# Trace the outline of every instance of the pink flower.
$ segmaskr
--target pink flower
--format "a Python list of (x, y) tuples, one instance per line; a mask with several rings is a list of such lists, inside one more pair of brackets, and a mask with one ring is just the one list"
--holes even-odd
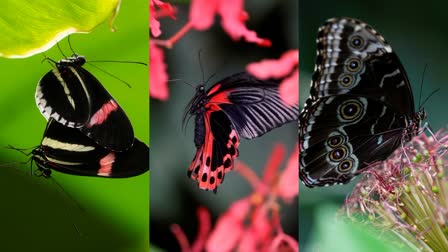
[(167, 67), (164, 61), (164, 53), (162, 49), (158, 47), (150, 40), (150, 64), (149, 68), (150, 74), (150, 96), (157, 99), (163, 100), (167, 100), (169, 95), (168, 87), (167, 82), (168, 80)]
[(199, 228), (198, 235), (195, 241), (191, 247), (185, 234), (182, 230), (179, 225), (175, 224), (171, 225), (171, 230), (177, 239), (181, 248), (181, 251), (186, 252), (199, 252), (203, 251), (203, 248), (211, 228), (211, 219), (209, 211), (206, 208), (200, 207), (197, 210)]
[[(156, 19), (162, 16), (168, 16), (172, 18), (173, 19), (175, 19), (175, 10), (169, 3), (165, 3), (160, 0), (150, 0), (150, 29), (152, 36), (157, 37), (162, 33), (160, 29), (160, 22)], [(156, 9), (157, 6), (159, 9), (159, 13)]]
[(192, 0), (189, 17), (192, 28), (203, 31), (210, 28), (214, 21), (215, 15), (219, 15), (221, 18), (221, 25), (228, 35), (235, 41), (244, 38), (247, 42), (254, 43), (260, 46), (271, 47), (271, 42), (269, 39), (259, 38), (256, 32), (248, 29), (245, 25), (245, 22), (249, 17), (246, 11), (244, 11), (244, 0)]
[[(149, 43), (150, 53), (150, 62), (149, 66), (150, 70), (150, 96), (157, 99), (163, 100), (167, 100), (169, 95), (168, 90), (167, 82), (168, 80), (167, 67), (164, 61), (164, 51), (160, 48), (150, 39), (150, 45)], [(161, 35), (160, 22), (156, 19), (161, 17), (168, 16), (174, 19), (175, 9), (168, 3), (164, 3), (159, 0), (150, 0), (150, 29), (152, 36), (157, 37)], [(156, 6), (158, 9), (157, 11)]]
[[(284, 145), (276, 145), (270, 159), (267, 164), (265, 170), (262, 181), (257, 177), (250, 168), (239, 161), (236, 165), (235, 170), (248, 180), (254, 188), (254, 192), (250, 195), (232, 204), (226, 213), (219, 218), (215, 227), (206, 243), (206, 247), (208, 251), (215, 251), (219, 248), (220, 251), (234, 251), (236, 248), (239, 251), (269, 251), (275, 238), (283, 232), (280, 224), (279, 209), (277, 201), (279, 197), (289, 201), (298, 195), (298, 149), (296, 148), (289, 161), (286, 169), (281, 173), (277, 172), (284, 157), (286, 151)], [(291, 172), (296, 179), (286, 179), (286, 176), (291, 176)], [(231, 235), (232, 239), (227, 238), (233, 231), (237, 235)], [(226, 241), (224, 249), (222, 241)]]
[[(253, 193), (246, 197), (232, 203), (228, 210), (219, 217), (213, 230), (210, 230), (210, 214), (203, 208), (199, 208), (198, 212), (200, 227), (196, 241), (190, 246), (185, 234), (182, 231), (178, 225), (173, 225), (171, 229), (175, 235), (181, 247), (181, 251), (185, 252), (208, 251), (218, 251), (222, 252), (233, 251), (260, 251), (262, 252), (299, 251), (297, 240), (284, 233), (280, 223), (280, 218), (278, 198), (281, 198), (289, 202), (298, 195), (298, 148), (296, 148), (288, 161), (286, 168), (281, 173), (277, 171), (284, 159), (286, 151), (284, 145), (276, 145), (266, 167), (261, 181), (252, 170), (241, 162), (236, 165), (236, 171), (246, 178), (254, 188)], [(294, 177), (297, 179), (292, 179), (288, 177)]]
[(298, 68), (299, 60), (299, 54), (298, 50), (291, 50), (284, 53), (278, 60), (268, 59), (262, 60), (258, 62), (252, 63), (247, 66), (247, 71), (258, 78), (262, 79), (277, 78), (275, 79), (284, 78), (280, 86), (280, 95), (286, 104), (298, 104), (299, 86), (299, 72)]

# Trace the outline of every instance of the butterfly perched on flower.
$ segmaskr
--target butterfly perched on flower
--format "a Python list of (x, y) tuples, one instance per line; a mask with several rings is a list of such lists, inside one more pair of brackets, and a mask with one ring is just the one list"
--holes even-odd
[(352, 18), (335, 18), (329, 20), (319, 29), (317, 41), (317, 58), (314, 74), (312, 78), (310, 96), (306, 101), (299, 117), (300, 179), (309, 187), (348, 183), (351, 179), (365, 170), (372, 164), (386, 159), (400, 146), (419, 133), (421, 121), (427, 117), (423, 110), (415, 112), (413, 95), (408, 78), (402, 65), (390, 46), (380, 34), (366, 23)]
[(227, 77), (213, 85), (207, 90), (200, 84), (196, 89), (196, 94), (187, 106), (185, 115), (195, 115), (195, 133), (194, 142), (197, 149), (195, 156), (188, 170), (188, 176), (197, 181), (199, 188), (207, 190), (215, 190), (223, 181), (226, 173), (233, 168), (234, 159), (238, 156), (238, 149), (240, 142), (240, 137), (250, 139), (261, 136), (267, 132), (288, 122), (298, 120), (298, 104), (285, 104), (279, 96), (279, 80), (259, 80), (246, 72), (242, 72)]

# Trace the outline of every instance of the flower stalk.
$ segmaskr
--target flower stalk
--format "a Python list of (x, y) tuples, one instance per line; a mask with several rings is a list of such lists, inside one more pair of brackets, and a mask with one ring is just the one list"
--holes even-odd
[(374, 226), (383, 231), (382, 235), (393, 233), (395, 237), (394, 241), (401, 246), (406, 246), (419, 251), (448, 251), (448, 185), (446, 169), (447, 159), (446, 150), (448, 146), (448, 131), (439, 131), (433, 136), (429, 137), (424, 134), (417, 136), (407, 145), (397, 150), (393, 156), (386, 161), (374, 165), (369, 169), (346, 200), (344, 209), (346, 214), (350, 219)]

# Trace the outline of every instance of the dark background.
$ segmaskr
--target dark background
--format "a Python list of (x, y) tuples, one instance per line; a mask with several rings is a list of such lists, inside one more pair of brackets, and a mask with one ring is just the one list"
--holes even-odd
[[(426, 98), (433, 90), (440, 88), (441, 90), (432, 96), (424, 106), (428, 116), (427, 120), (434, 131), (446, 126), (448, 86), (445, 84), (448, 77), (448, 65), (447, 61), (448, 53), (446, 49), (448, 34), (448, 29), (446, 25), (446, 12), (447, 4), (443, 1), (345, 1), (317, 0), (319, 1), (300, 1), (299, 9), (300, 81), (300, 104), (302, 104), (309, 95), (309, 87), (314, 65), (316, 53), (316, 47), (315, 43), (318, 27), (330, 18), (344, 16), (357, 18), (369, 24), (384, 36), (400, 59), (405, 68), (412, 85), (416, 106), (418, 106), (418, 97), (420, 93), (420, 87), (424, 66), (428, 65), (423, 81), (422, 98)], [(345, 196), (355, 186), (356, 180), (347, 185), (313, 189), (300, 185), (299, 209), (300, 229), (299, 242), (301, 251), (309, 251), (308, 247), (317, 220), (321, 217), (316, 214), (322, 205), (328, 203), (333, 203), (338, 207), (342, 206)]]
[[(192, 242), (196, 236), (197, 228), (196, 208), (200, 205), (206, 206), (212, 213), (214, 220), (228, 208), (232, 202), (249, 194), (252, 190), (248, 183), (235, 172), (228, 173), (224, 182), (219, 188), (216, 195), (211, 192), (206, 192), (198, 189), (195, 182), (185, 175), (196, 150), (193, 141), (193, 119), (184, 133), (182, 130), (182, 118), (185, 107), (196, 91), (181, 81), (169, 82), (170, 98), (165, 102), (151, 100), (151, 129), (153, 133), (151, 137), (151, 204), (151, 244), (168, 251), (175, 251), (179, 249), (177, 242), (168, 227), (174, 223), (180, 224)], [(293, 0), (287, 1), (269, 1), (246, 1), (245, 5), (250, 17), (247, 26), (256, 31), (260, 37), (269, 38), (273, 43), (272, 48), (263, 48), (249, 43), (232, 41), (219, 25), (219, 18), (216, 19), (213, 28), (204, 32), (191, 31), (170, 50), (165, 50), (170, 79), (181, 79), (194, 85), (200, 84), (202, 77), (197, 53), (202, 50), (201, 57), (206, 80), (211, 74), (217, 73), (208, 84), (213, 84), (231, 74), (244, 70), (247, 64), (265, 58), (277, 58), (284, 52), (298, 47), (298, 2)], [(240, 155), (238, 159), (249, 165), (260, 176), (275, 143), (282, 143), (287, 146), (289, 158), (297, 140), (297, 127), (295, 123), (290, 123), (272, 131), (261, 137), (250, 141), (242, 139), (240, 146)], [(162, 23), (162, 38), (169, 38), (187, 22), (188, 4), (176, 3), (179, 10), (176, 22), (165, 18)], [(289, 205), (284, 205), (281, 210), (283, 225), (286, 232), (294, 237), (298, 236), (297, 200)]]

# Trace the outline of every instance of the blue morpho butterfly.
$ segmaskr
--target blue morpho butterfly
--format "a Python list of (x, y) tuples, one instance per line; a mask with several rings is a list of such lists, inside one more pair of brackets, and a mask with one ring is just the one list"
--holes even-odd
[(367, 24), (353, 18), (335, 18), (327, 21), (318, 31), (317, 46), (317, 58), (314, 74), (312, 78), (310, 94), (299, 117), (300, 178), (306, 186), (312, 187), (346, 183), (374, 163), (388, 158), (401, 144), (410, 140), (419, 133), (421, 121), (427, 117), (423, 110), (415, 113), (413, 96), (409, 80), (402, 65), (390, 46), (381, 35)]
[(63, 59), (58, 62), (50, 61), (55, 64), (52, 70), (45, 74), (39, 82), (35, 94), (36, 103), (43, 116), (47, 119), (52, 118), (62, 125), (69, 127), (78, 129), (101, 146), (116, 152), (128, 150), (134, 144), (134, 133), (131, 123), (123, 110), (97, 79), (90, 73), (82, 67), (86, 62), (85, 57), (74, 54), (74, 56)]

